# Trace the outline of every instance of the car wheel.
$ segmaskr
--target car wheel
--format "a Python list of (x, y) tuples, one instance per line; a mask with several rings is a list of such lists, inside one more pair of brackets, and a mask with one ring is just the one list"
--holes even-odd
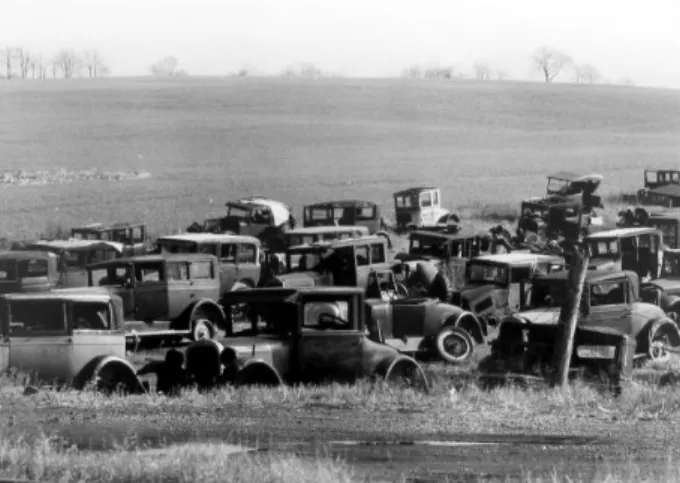
[(198, 319), (193, 322), (192, 327), (191, 338), (194, 342), (202, 339), (211, 339), (213, 334), (213, 325), (209, 320), (205, 319)]
[(459, 364), (468, 361), (474, 353), (474, 342), (470, 334), (466, 331), (458, 327), (448, 326), (444, 326), (439, 332), (436, 337), (435, 342), (436, 351), (441, 358), (447, 362), (453, 364)]

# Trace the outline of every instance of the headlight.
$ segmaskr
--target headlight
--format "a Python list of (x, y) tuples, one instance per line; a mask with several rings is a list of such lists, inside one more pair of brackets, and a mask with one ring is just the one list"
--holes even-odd
[(582, 359), (614, 359), (615, 355), (616, 348), (613, 346), (601, 346), (587, 345), (577, 346), (576, 352), (578, 357)]

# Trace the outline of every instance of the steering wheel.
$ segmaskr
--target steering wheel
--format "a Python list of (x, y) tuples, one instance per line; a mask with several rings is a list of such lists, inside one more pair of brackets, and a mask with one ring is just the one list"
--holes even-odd
[(348, 328), (348, 322), (341, 318), (333, 314), (329, 313), (321, 313), (318, 317), (317, 321), (322, 328), (328, 328), (332, 327), (341, 328)]

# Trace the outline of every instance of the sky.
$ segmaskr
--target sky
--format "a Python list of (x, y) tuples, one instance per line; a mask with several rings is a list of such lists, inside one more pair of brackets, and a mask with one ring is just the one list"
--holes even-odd
[[(98, 49), (115, 75), (145, 75), (152, 63), (167, 55), (174, 55), (183, 67), (192, 75), (227, 75), (244, 66), (264, 74), (277, 74), (286, 66), (311, 61), (324, 71), (350, 76), (380, 77), (397, 75), (408, 65), (449, 66), (471, 73), (474, 62), (484, 61), (518, 79), (541, 79), (531, 66), (531, 55), (540, 45), (559, 49), (572, 56), (577, 63), (594, 64), (606, 79), (616, 82), (628, 76), (638, 85), (680, 88), (680, 2), (674, 0), (413, 0), (7, 0), (0, 0), (0, 45), (22, 46), (51, 57), (61, 48)], [(570, 81), (570, 75), (564, 75), (561, 80)]]

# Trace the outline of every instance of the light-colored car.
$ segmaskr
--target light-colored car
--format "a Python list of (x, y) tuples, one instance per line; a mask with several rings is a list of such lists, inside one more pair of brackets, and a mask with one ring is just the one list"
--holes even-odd
[(441, 192), (439, 188), (433, 187), (414, 187), (397, 192), (393, 194), (395, 207), (396, 226), (397, 230), (413, 230), (425, 227), (437, 228), (437, 223), (446, 215), (451, 212), (441, 206)]
[(59, 385), (68, 384), (80, 390), (92, 382), (99, 388), (111, 390), (121, 388), (136, 393), (146, 392), (131, 364), (125, 359), (126, 343), (123, 322), (123, 303), (119, 297), (105, 293), (99, 293), (84, 289), (55, 290), (50, 292), (18, 294), (7, 294), (0, 296), (0, 371), (10, 367), (32, 375), (42, 382)]

